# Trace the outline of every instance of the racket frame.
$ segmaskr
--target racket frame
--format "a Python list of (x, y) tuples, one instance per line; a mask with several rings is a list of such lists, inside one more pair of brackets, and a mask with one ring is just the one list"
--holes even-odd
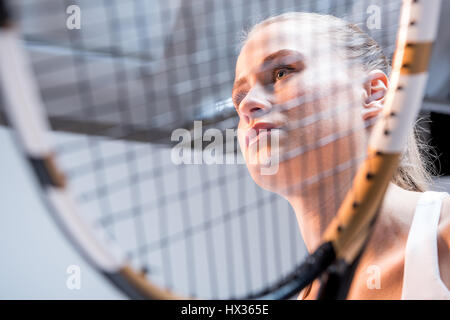
[[(344, 263), (347, 272), (361, 254), (374, 226), (383, 196), (397, 166), (405, 145), (408, 132), (413, 125), (421, 105), (427, 78), (427, 69), (439, 17), (440, 0), (403, 0), (396, 50), (382, 117), (375, 126), (368, 146), (368, 156), (357, 172), (352, 185), (335, 218), (328, 227), (324, 235), (322, 244), (292, 275), (268, 290), (253, 294), (250, 298), (287, 298), (304, 288), (334, 263)], [(136, 270), (128, 264), (123, 255), (107, 237), (91, 229), (77, 214), (76, 205), (71, 196), (70, 187), (54, 156), (48, 133), (50, 129), (36, 83), (17, 28), (9, 19), (5, 6), (5, 1), (1, 0), (0, 5), (2, 18), (0, 32), (0, 77), (5, 99), (7, 119), (18, 134), (21, 146), (42, 187), (45, 202), (60, 228), (83, 256), (100, 272), (131, 298), (142, 299), (174, 299), (183, 298), (170, 291), (162, 289), (152, 283), (144, 273)], [(307, 275), (299, 273), (306, 265), (314, 271)], [(345, 298), (348, 288), (338, 296)], [(334, 286), (343, 286), (342, 282), (337, 281)], [(319, 253), (322, 260), (316, 259)], [(321, 296), (328, 296), (323, 291)]]

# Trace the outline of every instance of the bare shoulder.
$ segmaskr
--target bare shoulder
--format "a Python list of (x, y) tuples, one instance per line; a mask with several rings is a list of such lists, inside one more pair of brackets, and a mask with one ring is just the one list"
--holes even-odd
[(439, 222), (439, 236), (443, 238), (447, 243), (450, 247), (450, 195), (443, 200), (440, 217)]
[(448, 195), (448, 196), (444, 198), (442, 206), (440, 221), (440, 225), (443, 223), (450, 223), (450, 195)]
[(439, 223), (438, 240), (438, 244), (439, 266), (441, 278), (445, 285), (450, 289), (450, 196), (447, 196), (443, 201)]

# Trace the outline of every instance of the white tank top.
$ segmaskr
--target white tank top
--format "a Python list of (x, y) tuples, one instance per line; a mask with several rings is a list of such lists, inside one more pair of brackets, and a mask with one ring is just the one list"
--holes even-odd
[(442, 281), (440, 276), (438, 260), (438, 249), (437, 245), (438, 229), (438, 224), (442, 205), (442, 201), (448, 194), (444, 192), (435, 192), (429, 191), (423, 193), (420, 197), (414, 214), (413, 221), (408, 236), (405, 253), (402, 299), (407, 300), (443, 300), (441, 299), (450, 300), (450, 292)]

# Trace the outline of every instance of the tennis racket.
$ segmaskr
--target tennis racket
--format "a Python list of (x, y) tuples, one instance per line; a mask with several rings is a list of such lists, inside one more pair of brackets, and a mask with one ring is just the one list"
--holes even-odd
[[(44, 200), (57, 224), (70, 241), (96, 269), (130, 298), (150, 299), (199, 298), (226, 299), (256, 298), (283, 299), (293, 297), (321, 275), (325, 280), (318, 298), (345, 298), (356, 266), (371, 233), (383, 195), (397, 168), (407, 139), (420, 108), (427, 79), (427, 69), (439, 14), (439, 0), (369, 1), (241, 1), (196, 0), (192, 1), (84, 1), (0, 1), (0, 66), (3, 122), (15, 131), (24, 157), (29, 160)], [(383, 110), (368, 138), (368, 148), (361, 154), (351, 138), (348, 143), (353, 153), (347, 162), (328, 167), (319, 161), (301, 163), (302, 170), (316, 173), (294, 185), (300, 191), (316, 184), (325, 200), (331, 191), (345, 190), (345, 197), (336, 204), (335, 217), (326, 228), (321, 245), (312, 253), (307, 253), (299, 232), (294, 212), (283, 198), (257, 187), (247, 172), (236, 136), (223, 140), (214, 153), (207, 147), (220, 136), (225, 137), (237, 127), (239, 119), (231, 98), (239, 32), (266, 17), (292, 11), (329, 14), (355, 24), (376, 40), (392, 63)], [(301, 115), (291, 130), (317, 126), (307, 137), (294, 139), (294, 146), (280, 156), (280, 163), (302, 158), (302, 153), (331, 151), (322, 156), (332, 158), (339, 150), (335, 143), (357, 132), (366, 132), (367, 126), (334, 131), (325, 136), (318, 124), (342, 114), (354, 115), (355, 101), (333, 97), (336, 109)], [(275, 106), (284, 110), (312, 106), (332, 93), (322, 90)], [(334, 77), (335, 70), (323, 68), (317, 76), (325, 81)], [(330, 54), (329, 44), (314, 49), (317, 56)], [(352, 179), (347, 182), (331, 178), (350, 171)], [(355, 76), (351, 85), (361, 84), (365, 79)]]

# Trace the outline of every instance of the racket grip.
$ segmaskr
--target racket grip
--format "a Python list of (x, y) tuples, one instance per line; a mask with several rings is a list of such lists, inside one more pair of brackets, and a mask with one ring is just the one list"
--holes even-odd
[(322, 274), (335, 260), (336, 256), (333, 246), (331, 242), (326, 242), (321, 245), (310, 255), (304, 261), (297, 269), (293, 277), (287, 280), (284, 285), (277, 292), (275, 299), (287, 299), (297, 294)]

